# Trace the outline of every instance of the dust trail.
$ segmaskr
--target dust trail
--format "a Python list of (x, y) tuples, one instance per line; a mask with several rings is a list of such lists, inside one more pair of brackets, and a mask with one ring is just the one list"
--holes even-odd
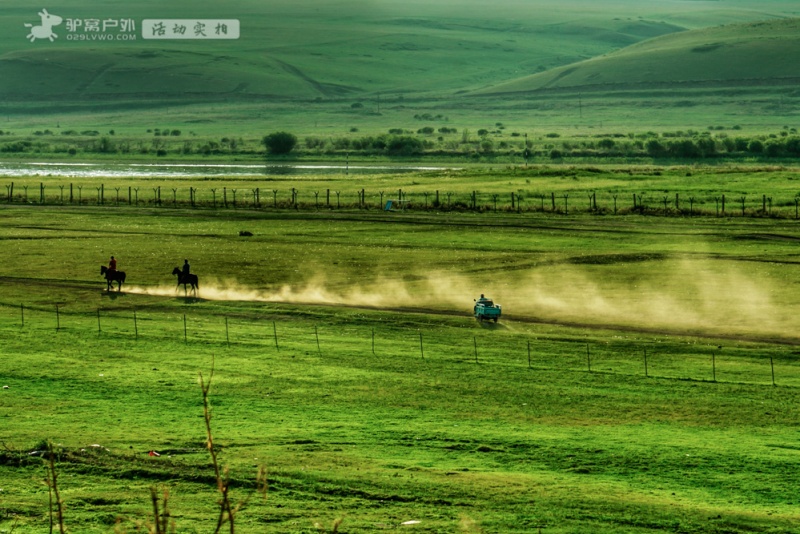
[[(317, 274), (301, 285), (285, 285), (271, 291), (251, 289), (232, 281), (206, 281), (197, 296), (206, 300), (273, 302), (366, 306), (380, 308), (415, 308), (423, 310), (463, 311), (465, 316), (471, 315), (473, 299), (484, 293), (502, 304), (504, 315), (551, 321), (559, 321), (599, 326), (639, 327), (669, 331), (716, 334), (749, 334), (794, 337), (799, 330), (797, 304), (776, 303), (773, 295), (780, 295), (779, 282), (770, 279), (769, 275), (754, 278), (745, 274), (735, 265), (723, 262), (669, 260), (653, 262), (651, 271), (645, 270), (633, 275), (615, 266), (589, 267), (577, 265), (561, 265), (538, 268), (525, 273), (498, 273), (489, 281), (461, 274), (435, 272), (417, 276), (411, 281), (393, 279), (387, 276), (348, 286), (330, 284), (324, 274)], [(128, 292), (169, 297), (183, 296), (183, 288), (176, 292), (174, 286), (128, 288)]]

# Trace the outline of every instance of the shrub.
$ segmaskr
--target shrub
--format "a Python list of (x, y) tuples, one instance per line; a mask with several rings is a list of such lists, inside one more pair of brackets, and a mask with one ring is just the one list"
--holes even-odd
[(269, 134), (263, 138), (263, 143), (270, 154), (287, 154), (291, 152), (297, 143), (297, 137), (291, 133), (282, 131)]
[(422, 141), (414, 137), (408, 136), (396, 136), (389, 139), (386, 146), (388, 153), (394, 155), (413, 155), (422, 153), (423, 149), (423, 145)]
[(753, 139), (748, 143), (747, 147), (747, 151), (752, 153), (759, 154), (763, 153), (764, 149), (764, 143), (757, 139)]
[(644, 148), (649, 155), (656, 157), (663, 156), (666, 150), (659, 140), (655, 139), (650, 139), (644, 144)]
[(613, 149), (615, 145), (615, 141), (612, 139), (605, 138), (603, 139), (602, 139), (597, 143), (600, 148), (607, 150)]

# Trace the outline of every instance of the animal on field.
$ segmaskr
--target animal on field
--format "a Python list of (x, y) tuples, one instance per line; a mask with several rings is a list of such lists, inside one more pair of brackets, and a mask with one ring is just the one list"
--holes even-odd
[(52, 27), (61, 24), (63, 20), (61, 17), (48, 13), (46, 9), (44, 9), (38, 13), (41, 19), (41, 25), (24, 24), (25, 27), (30, 28), (30, 33), (26, 36), (33, 43), (37, 38), (42, 39), (49, 39), (52, 43), (57, 36), (52, 30)]
[(108, 269), (105, 265), (101, 265), (100, 273), (104, 276), (107, 282), (107, 290), (111, 291), (113, 286), (113, 282), (117, 282), (118, 286), (117, 290), (121, 292), (121, 287), (124, 282), (126, 278), (126, 273), (123, 271), (112, 271)]
[(193, 293), (197, 293), (196, 292), (199, 286), (198, 281), (198, 276), (195, 274), (184, 274), (180, 268), (176, 266), (171, 273), (177, 276), (178, 283), (177, 281), (176, 292), (180, 285), (183, 285), (185, 294), (186, 294), (187, 290), (187, 286), (190, 286)]

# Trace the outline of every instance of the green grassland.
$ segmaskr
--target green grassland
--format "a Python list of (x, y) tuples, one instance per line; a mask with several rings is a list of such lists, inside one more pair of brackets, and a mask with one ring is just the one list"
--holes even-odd
[[(734, 25), (777, 21), (798, 15), (789, 1), (661, 2), (618, 1), (600, 6), (588, 1), (530, 3), (511, 0), (490, 5), (479, 2), (394, 3), (386, 2), (264, 3), (240, 1), (223, 7), (210, 3), (109, 3), (100, 8), (88, 2), (54, 2), (49, 11), (71, 18), (108, 17), (126, 18), (179, 17), (240, 18), (243, 38), (233, 41), (158, 41), (146, 40), (94, 43), (65, 40), (66, 27), (57, 41), (27, 42), (23, 22), (35, 23), (35, 12), (21, 4), (0, 14), (0, 115), (6, 118), (1, 128), (27, 134), (38, 129), (115, 130), (137, 135), (160, 124), (204, 134), (255, 135), (270, 129), (288, 129), (300, 135), (343, 133), (354, 127), (373, 134), (393, 127), (416, 129), (415, 115), (429, 113), (458, 128), (478, 129), (499, 122), (523, 131), (541, 127), (559, 130), (625, 128), (640, 130), (663, 127), (703, 128), (711, 124), (739, 124), (760, 131), (792, 124), (798, 102), (786, 79), (798, 76), (792, 60), (796, 38), (789, 32), (775, 32), (770, 41), (732, 42), (731, 35), (748, 34)], [(530, 92), (539, 82), (557, 77), (565, 68), (575, 72), (559, 82), (570, 85), (568, 93)], [(604, 90), (583, 96), (586, 80), (598, 84), (590, 65), (601, 67)], [(706, 83), (699, 87), (684, 87), (689, 66)], [(694, 103), (687, 118), (686, 101)], [(670, 41), (687, 46), (665, 47)]]
[[(238, 532), (309, 532), (784, 533), (797, 532), (798, 404), (800, 392), (798, 170), (790, 158), (767, 159), (740, 151), (736, 160), (658, 160), (598, 154), (600, 141), (627, 149), (651, 139), (713, 139), (757, 138), (766, 144), (795, 138), (797, 123), (797, 3), (791, 0), (494, 2), (389, 2), (384, 0), (185, 2), (54, 0), (46, 9), (70, 18), (238, 18), (243, 34), (239, 41), (74, 41), (61, 24), (56, 41), (27, 42), (23, 23), (36, 23), (38, 7), (8, 1), (0, 14), (0, 142), (3, 158), (84, 161), (264, 162), (262, 135), (279, 130), (294, 132), (304, 145), (296, 157), (361, 165), (408, 163), (412, 158), (351, 152), (340, 140), (431, 127), (429, 153), (444, 160), (443, 169), (415, 173), (235, 176), (192, 178), (5, 176), (0, 193), (0, 533), (38, 533), (53, 527), (43, 450), (52, 442), (68, 532), (155, 532), (150, 490), (166, 496), (175, 532), (213, 532), (219, 512), (217, 482), (208, 452), (198, 374), (210, 379), (213, 438), (230, 478)], [(479, 324), (471, 315), (473, 300), (482, 293), (504, 305), (499, 324)], [(121, 291), (108, 291), (98, 269), (114, 254), (128, 277)], [(198, 294), (185, 293), (170, 273), (187, 257), (201, 280)], [(581, 164), (553, 164), (552, 150), (577, 151)], [(257, 495), (257, 467), (268, 469), (267, 499)], [(402, 196), (411, 209), (384, 212), (384, 201)], [(497, 154), (480, 146), (490, 139)]]
[[(254, 496), (236, 518), (238, 532), (317, 532), (343, 517), (339, 532), (532, 532), (793, 532), (796, 528), (798, 342), (798, 228), (795, 220), (712, 217), (679, 218), (492, 212), (383, 213), (377, 210), (222, 210), (112, 206), (1, 205), (0, 214), (4, 259), (0, 266), (0, 380), (0, 443), (0, 529), (37, 533), (48, 526), (48, 496), (41, 458), (28, 455), (49, 438), (60, 454), (57, 466), (68, 528), (74, 532), (111, 532), (119, 519), (130, 532), (150, 515), (149, 487), (169, 490), (171, 515), (182, 533), (213, 530), (216, 488), (204, 441), (199, 371), (207, 378), (213, 361), (212, 426), (223, 464), (229, 466), (235, 501), (254, 493), (256, 466), (267, 466), (270, 484), (266, 501)], [(201, 279), (197, 297), (176, 293), (169, 271), (186, 256)], [(480, 325), (469, 314), (479, 292), (495, 297), (505, 308), (499, 325)], [(107, 293), (97, 268), (114, 253), (128, 276), (124, 291)]]

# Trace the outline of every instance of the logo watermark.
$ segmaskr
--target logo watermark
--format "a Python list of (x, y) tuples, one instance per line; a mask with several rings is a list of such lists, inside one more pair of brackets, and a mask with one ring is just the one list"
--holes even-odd
[(236, 19), (145, 19), (138, 21), (133, 18), (76, 18), (64, 17), (49, 13), (45, 8), (38, 13), (40, 20), (39, 24), (25, 23), (24, 27), (28, 29), (27, 39), (31, 42), (46, 39), (52, 43), (60, 36), (52, 30), (63, 23), (66, 30), (64, 38), (68, 41), (136, 41), (138, 36), (137, 28), (141, 28), (141, 39), (172, 39), (176, 40), (203, 39), (240, 39), (240, 21)]
[(35, 25), (27, 23), (23, 25), (27, 28), (30, 28), (30, 33), (26, 36), (31, 42), (35, 42), (38, 39), (48, 39), (51, 43), (59, 36), (51, 30), (53, 27), (61, 24), (63, 20), (62, 17), (48, 13), (46, 9), (42, 9), (38, 14), (42, 22), (39, 25)]

